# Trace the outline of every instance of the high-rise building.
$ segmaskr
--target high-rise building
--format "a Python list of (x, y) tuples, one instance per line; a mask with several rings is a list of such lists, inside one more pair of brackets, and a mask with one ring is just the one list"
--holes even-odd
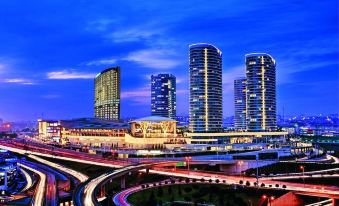
[(95, 99), (94, 103), (95, 117), (98, 118), (108, 120), (116, 120), (120, 119), (120, 67), (115, 67), (113, 68), (109, 68), (105, 70), (98, 74), (95, 78)]
[(189, 113), (190, 119), (190, 130), (193, 132), (213, 132), (222, 131), (222, 54), (220, 50), (211, 44), (201, 43), (196, 44), (189, 45), (189, 59), (190, 81), (190, 101)]
[(240, 131), (246, 130), (246, 78), (240, 78), (235, 80), (234, 81), (234, 101), (235, 111), (234, 122), (234, 126), (236, 130), (242, 130)]
[(176, 115), (176, 77), (170, 74), (160, 74), (156, 75), (152, 75), (151, 78), (151, 104), (152, 116), (157, 116), (166, 117), (170, 118), (175, 119)]
[(246, 111), (247, 131), (276, 131), (276, 63), (274, 59), (268, 54), (264, 53), (254, 53), (245, 55), (246, 67)]

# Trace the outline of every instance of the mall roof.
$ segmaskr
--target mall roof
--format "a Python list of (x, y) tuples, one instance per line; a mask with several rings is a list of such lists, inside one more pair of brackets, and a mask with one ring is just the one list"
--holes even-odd
[(104, 120), (96, 118), (78, 118), (80, 119), (62, 120), (60, 122), (61, 126), (66, 128), (73, 129), (129, 129), (130, 127), (128, 123), (127, 122), (123, 122), (110, 120)]
[(168, 121), (169, 122), (175, 122), (177, 121), (170, 118), (158, 116), (149, 116), (147, 117), (136, 119), (130, 122), (139, 122), (143, 121), (158, 122)]

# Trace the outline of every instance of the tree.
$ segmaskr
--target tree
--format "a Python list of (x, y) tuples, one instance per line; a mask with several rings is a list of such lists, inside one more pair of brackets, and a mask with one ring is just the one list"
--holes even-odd
[(170, 194), (171, 196), (172, 192), (172, 187), (170, 185), (168, 188), (168, 194)]
[(146, 205), (155, 206), (157, 204), (156, 199), (154, 193), (153, 189), (150, 195), (148, 200), (148, 204)]
[(158, 187), (157, 194), (158, 197), (162, 197), (163, 195), (163, 191), (162, 187)]
[(178, 193), (180, 197), (182, 194), (182, 189), (180, 183), (178, 186)]

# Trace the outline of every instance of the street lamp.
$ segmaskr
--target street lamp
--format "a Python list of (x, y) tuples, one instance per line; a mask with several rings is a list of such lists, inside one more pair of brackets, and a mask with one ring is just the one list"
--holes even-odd
[(244, 162), (245, 161), (240, 160), (242, 161), (239, 161), (238, 163), (240, 167), (240, 173), (243, 180), (242, 170), (242, 166)]
[(275, 197), (273, 196), (263, 195), (262, 197), (263, 201), (266, 201), (267, 199), (269, 206), (271, 206), (271, 204), (275, 199)]
[(187, 163), (187, 171), (189, 174), (190, 166), (190, 162), (192, 159), (192, 157), (190, 156), (186, 156), (185, 159)]
[(303, 181), (304, 187), (305, 189), (305, 177), (304, 176), (305, 166), (301, 165), (300, 168), (302, 171)]

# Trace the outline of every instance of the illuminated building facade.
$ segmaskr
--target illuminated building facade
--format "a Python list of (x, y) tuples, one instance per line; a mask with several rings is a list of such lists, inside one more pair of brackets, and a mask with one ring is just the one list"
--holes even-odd
[(175, 118), (176, 116), (176, 77), (170, 74), (159, 74), (157, 75), (152, 75), (151, 78), (151, 110), (152, 116), (158, 116), (170, 118)]
[(105, 70), (98, 74), (95, 78), (95, 98), (94, 105), (95, 117), (97, 118), (109, 120), (116, 120), (120, 119), (120, 67), (110, 68)]
[(58, 121), (52, 120), (45, 120), (39, 119), (38, 122), (38, 134), (40, 139), (48, 141), (53, 141), (58, 142), (60, 141), (61, 129), (59, 124)]
[(128, 123), (116, 121), (98, 119), (96, 118), (81, 118), (77, 119), (67, 120), (62, 120), (59, 122), (61, 129), (61, 136), (63, 144), (68, 143), (79, 145), (85, 145), (95, 147), (119, 147), (123, 146), (124, 142), (125, 135), (129, 133), (129, 129), (130, 127)]
[(239, 131), (242, 131), (246, 130), (246, 78), (241, 78), (234, 80), (234, 102), (235, 108), (234, 125), (235, 129)]
[(192, 132), (213, 132), (222, 131), (222, 54), (220, 50), (211, 44), (199, 43), (197, 44), (193, 44), (189, 46), (189, 61), (190, 83), (190, 93), (189, 104), (190, 102), (189, 111), (190, 123), (189, 127)]
[(276, 131), (276, 63), (274, 59), (268, 54), (264, 53), (254, 53), (245, 55), (246, 67), (246, 111), (247, 131)]

